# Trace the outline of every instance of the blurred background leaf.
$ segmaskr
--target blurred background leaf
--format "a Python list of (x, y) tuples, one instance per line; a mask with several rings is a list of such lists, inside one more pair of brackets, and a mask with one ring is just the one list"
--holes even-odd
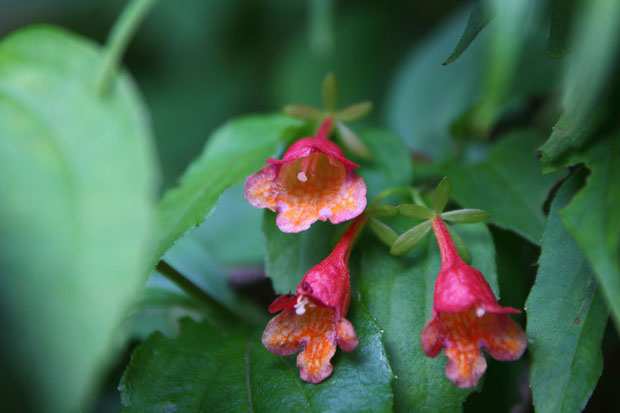
[(111, 93), (102, 100), (95, 92), (95, 78), (102, 64), (102, 53), (88, 41), (59, 29), (47, 27), (35, 27), (20, 31), (4, 39), (0, 45), (0, 188), (2, 194), (0, 230), (1, 256), (0, 260), (3, 330), (3, 363), (9, 366), (7, 373), (15, 390), (7, 404), (13, 410), (40, 410), (64, 412), (75, 408), (88, 396), (114, 350), (112, 335), (128, 308), (131, 300), (143, 283), (147, 271), (146, 250), (158, 175), (154, 158), (151, 133), (142, 102), (130, 78), (125, 73), (113, 83)]

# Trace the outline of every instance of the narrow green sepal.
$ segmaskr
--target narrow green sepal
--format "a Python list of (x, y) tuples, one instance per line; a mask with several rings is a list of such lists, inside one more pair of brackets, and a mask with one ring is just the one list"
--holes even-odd
[(461, 209), (447, 212), (441, 214), (442, 219), (449, 221), (453, 223), (463, 223), (467, 224), (483, 222), (487, 220), (492, 216), (490, 212), (478, 209)]
[(431, 219), (435, 216), (434, 212), (427, 207), (415, 204), (402, 204), (398, 206), (398, 210), (400, 214), (409, 218), (420, 219)]
[(365, 212), (368, 216), (386, 217), (392, 217), (398, 215), (398, 208), (394, 206), (390, 205), (377, 205), (369, 207)]
[(317, 108), (308, 105), (298, 104), (292, 104), (284, 107), (283, 112), (288, 115), (295, 118), (308, 121), (312, 121), (321, 119), (325, 116), (324, 112)]
[(368, 224), (371, 229), (378, 238), (384, 243), (388, 246), (391, 247), (398, 238), (398, 234), (390, 227), (386, 224), (380, 221), (375, 218), (371, 217)]
[(467, 247), (463, 240), (454, 229), (447, 225), (446, 225), (456, 249), (458, 253), (462, 260), (466, 262), (467, 264), (471, 264), (471, 256)]
[(421, 243), (424, 237), (429, 233), (431, 226), (429, 221), (425, 221), (410, 229), (398, 237), (398, 238), (393, 244), (390, 251), (393, 255), (402, 255), (414, 248)]
[(344, 122), (350, 122), (355, 121), (361, 119), (365, 117), (370, 113), (373, 108), (373, 104), (368, 101), (351, 105), (337, 112), (335, 115), (336, 118)]
[(325, 106), (329, 112), (335, 112), (337, 107), (338, 93), (337, 85), (335, 76), (333, 73), (329, 73), (325, 78), (323, 83), (322, 90), (322, 94), (323, 102)]
[(433, 209), (437, 214), (441, 214), (447, 203), (450, 197), (452, 186), (451, 181), (449, 177), (444, 177), (438, 185), (434, 192), (433, 199)]
[(348, 150), (361, 158), (368, 160), (373, 158), (372, 152), (368, 148), (359, 138), (354, 132), (341, 121), (336, 121), (336, 127), (340, 137), (343, 144)]

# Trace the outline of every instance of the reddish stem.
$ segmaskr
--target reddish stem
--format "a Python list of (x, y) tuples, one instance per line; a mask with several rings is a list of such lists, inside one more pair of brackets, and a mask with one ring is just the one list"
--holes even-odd
[(347, 229), (330, 255), (335, 256), (340, 256), (345, 264), (347, 264), (353, 247), (358, 236), (361, 232), (368, 220), (367, 214), (360, 214), (350, 225)]
[(435, 234), (441, 255), (442, 267), (446, 268), (462, 261), (455, 247), (446, 225), (439, 215), (431, 220), (431, 226)]
[(326, 117), (328, 118), (325, 118), (316, 134), (315, 135), (315, 139), (320, 139), (329, 140), (329, 136), (331, 131), (332, 125), (332, 118), (330, 117)]

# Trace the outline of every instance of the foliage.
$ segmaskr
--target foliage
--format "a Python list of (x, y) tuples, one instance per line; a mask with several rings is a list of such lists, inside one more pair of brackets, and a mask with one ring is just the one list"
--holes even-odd
[[(308, 11), (293, 2), (259, 2), (265, 10), (239, 2), (189, 1), (186, 9), (150, 0), (132, 0), (104, 46), (55, 26), (26, 26), (0, 39), (0, 303), (4, 405), (11, 411), (103, 411), (111, 393), (123, 411), (351, 411), (444, 412), (509, 409), (515, 404), (541, 412), (592, 410), (611, 410), (596, 394), (617, 381), (620, 317), (620, 85), (616, 75), (619, 63), (620, 3), (613, 0), (477, 1), (458, 9), (453, 1), (427, 7), (395, 2), (394, 11), (373, 1), (340, 6), (323, 0), (309, 1)], [(282, 233), (275, 224), (275, 213), (251, 208), (243, 198), (243, 181), (301, 137), (312, 136), (326, 116), (334, 119), (333, 137), (366, 183), (368, 224), (350, 255), (351, 301), (347, 315), (360, 342), (352, 352), (336, 351), (333, 374), (318, 385), (301, 381), (294, 357), (273, 355), (262, 344), (261, 335), (269, 318), (266, 307), (276, 294), (294, 293), (303, 275), (328, 256), (348, 225), (319, 222), (300, 234)], [(515, 368), (489, 361), (487, 376), (475, 388), (459, 389), (445, 376), (446, 357), (425, 357), (419, 335), (432, 314), (434, 282), (441, 265), (431, 223), (438, 216), (445, 220), (460, 256), (483, 274), (499, 302), (527, 312), (515, 318), (527, 330), (528, 352)], [(132, 72), (119, 66), (132, 34), (150, 11), (125, 60)], [(422, 34), (412, 31), (409, 14), (419, 14)], [(307, 42), (298, 19), (309, 15), (310, 36)], [(119, 1), (100, 6), (117, 15)], [(156, 183), (165, 183), (158, 199)], [(289, 44), (280, 41), (295, 32)]]

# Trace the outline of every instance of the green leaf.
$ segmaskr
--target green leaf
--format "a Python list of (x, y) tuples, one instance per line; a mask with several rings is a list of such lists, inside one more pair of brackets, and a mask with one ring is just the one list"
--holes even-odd
[(402, 204), (398, 206), (398, 208), (400, 214), (407, 217), (417, 219), (430, 219), (435, 216), (432, 210), (426, 207), (420, 205), (414, 204)]
[(223, 191), (233, 186), (249, 175), (259, 170), (267, 158), (274, 155), (280, 143), (287, 139), (302, 122), (283, 115), (252, 115), (232, 120), (216, 130), (208, 141), (202, 153), (188, 168), (181, 178), (179, 186), (166, 192), (158, 207), (156, 225), (151, 258), (153, 266), (172, 245), (188, 231), (201, 223), (212, 210)]
[(452, 189), (452, 183), (449, 177), (444, 177), (440, 182), (434, 191), (432, 204), (434, 212), (438, 214), (441, 214), (446, 205), (449, 200)]
[(376, 219), (371, 217), (368, 222), (369, 226), (378, 238), (388, 246), (391, 247), (398, 238), (398, 234), (391, 228), (386, 224)]
[(329, 73), (325, 78), (323, 82), (322, 91), (323, 104), (329, 112), (335, 112), (337, 108), (338, 95), (338, 91), (336, 79), (334, 73)]
[(560, 213), (568, 232), (573, 236), (589, 261), (595, 272), (613, 316), (618, 330), (620, 331), (620, 263), (619, 259), (620, 243), (620, 192), (617, 187), (620, 180), (620, 139), (616, 136), (612, 136), (596, 144), (586, 155), (586, 166), (592, 171), (586, 185)]
[(561, 175), (558, 173), (541, 176), (541, 166), (535, 155), (535, 149), (540, 141), (540, 136), (534, 131), (523, 130), (510, 133), (493, 145), (485, 160), (474, 165), (460, 164), (446, 164), (445, 173), (451, 177), (454, 187), (452, 197), (462, 206), (486, 210), (492, 213), (491, 221), (501, 227), (515, 231), (535, 244), (540, 242), (545, 221), (543, 206), (549, 192)]
[[(450, 127), (455, 120), (480, 100), (483, 80), (482, 72), (484, 67), (481, 63), (485, 57), (484, 40), (474, 42), (466, 53), (453, 63), (444, 67), (438, 66), (454, 47), (455, 40), (461, 34), (466, 23), (469, 10), (461, 9), (447, 18), (444, 22), (414, 46), (406, 58), (396, 74), (389, 93), (385, 112), (391, 129), (395, 130), (405, 141), (410, 149), (424, 154), (433, 158), (440, 159), (456, 151)], [(486, 33), (482, 33), (480, 37), (486, 37)]]
[(470, 15), (465, 29), (462, 35), (450, 56), (441, 64), (446, 65), (455, 61), (463, 53), (482, 30), (491, 20), (495, 14), (489, 0), (476, 0)]
[(398, 238), (392, 245), (390, 252), (395, 255), (402, 255), (414, 248), (421, 243), (430, 230), (430, 221), (425, 221), (410, 229), (398, 237)]
[(182, 321), (182, 329), (178, 339), (170, 339), (156, 333), (136, 349), (120, 384), (123, 412), (168, 411), (240, 411), (267, 412), (285, 410), (305, 412), (391, 411), (392, 401), (391, 383), (392, 375), (381, 341), (381, 331), (360, 302), (354, 298), (349, 316), (359, 338), (359, 345), (353, 352), (347, 353), (339, 349), (332, 361), (334, 368), (333, 375), (320, 384), (305, 383), (300, 379), (294, 356), (282, 357), (271, 354), (260, 343), (260, 334), (247, 330), (227, 331), (215, 328), (205, 323), (197, 324), (189, 320)]
[(8, 36), (0, 44), (0, 212), (2, 219), (0, 225), (0, 288), (3, 306), (2, 326), (4, 347), (11, 358), (3, 373), (15, 383), (28, 383), (23, 390), (39, 411), (71, 411), (85, 398), (108, 360), (114, 331), (144, 280), (148, 261), (145, 253), (156, 190), (157, 171), (153, 155), (152, 138), (143, 104), (131, 79), (125, 72), (115, 78), (109, 94), (101, 100), (95, 92), (95, 81), (103, 60), (102, 52), (90, 42), (57, 28), (40, 26), (23, 29)]
[(313, 121), (321, 119), (324, 115), (324, 112), (314, 107), (306, 105), (300, 104), (292, 104), (284, 107), (283, 112), (288, 115), (295, 118), (308, 121)]
[(581, 147), (592, 136), (593, 120), (596, 124), (596, 112), (601, 103), (601, 99), (609, 90), (608, 86), (615, 78), (614, 61), (620, 52), (617, 39), (620, 34), (620, 2), (607, 0), (591, 0), (583, 3), (583, 7), (579, 12), (580, 18), (575, 29), (573, 50), (565, 81), (564, 112), (554, 127), (550, 137), (539, 150), (544, 165), (549, 166), (572, 149)]
[(552, 57), (557, 58), (561, 58), (570, 52), (570, 42), (571, 28), (573, 24), (573, 19), (575, 7), (578, 2), (577, 0), (554, 0), (553, 4), (547, 49), (547, 54)]
[(583, 410), (602, 372), (603, 364), (601, 344), (609, 313), (600, 287), (589, 264), (573, 238), (562, 225), (559, 210), (567, 204), (580, 187), (585, 176), (583, 169), (564, 183), (553, 202), (543, 237), (538, 273), (526, 304), (527, 312), (527, 333), (531, 358), (531, 384), (534, 404), (537, 412), (571, 412)]
[(300, 233), (284, 233), (275, 225), (276, 214), (270, 211), (265, 211), (263, 221), (263, 231), (266, 240), (265, 247), (266, 251), (265, 262), (265, 270), (267, 275), (272, 281), (274, 291), (279, 294), (284, 294), (295, 291), (298, 284), (307, 271), (327, 257), (331, 251), (330, 244), (325, 241), (330, 239), (333, 234), (335, 228), (331, 223), (316, 222), (307, 230)]
[(375, 199), (384, 189), (389, 187), (410, 186), (413, 179), (412, 164), (408, 149), (402, 140), (392, 132), (380, 129), (367, 129), (359, 132), (359, 138), (366, 144), (373, 156), (372, 160), (364, 163), (363, 167), (356, 170), (359, 175), (364, 178), (368, 189), (367, 196), (369, 200)]
[(487, 220), (491, 217), (491, 213), (483, 210), (477, 209), (461, 209), (442, 213), (441, 216), (443, 219), (454, 223), (476, 223), (483, 222)]
[(358, 120), (367, 116), (371, 112), (373, 108), (373, 104), (370, 102), (361, 102), (356, 104), (351, 105), (339, 111), (335, 114), (336, 118), (344, 122), (352, 122)]
[[(394, 410), (402, 412), (458, 412), (463, 401), (475, 389), (458, 389), (444, 374), (446, 359), (443, 354), (433, 359), (425, 356), (420, 346), (420, 335), (425, 324), (431, 317), (434, 281), (440, 269), (440, 255), (434, 239), (428, 236), (426, 244), (412, 252), (407, 260), (392, 256), (384, 249), (372, 244), (365, 244), (362, 251), (361, 268), (362, 272), (357, 286), (370, 313), (385, 330), (383, 340), (392, 368), (397, 378), (394, 382)], [(497, 282), (494, 257), (495, 252), (491, 235), (483, 223), (455, 227), (470, 247), (474, 266), (481, 270), (497, 295)]]

